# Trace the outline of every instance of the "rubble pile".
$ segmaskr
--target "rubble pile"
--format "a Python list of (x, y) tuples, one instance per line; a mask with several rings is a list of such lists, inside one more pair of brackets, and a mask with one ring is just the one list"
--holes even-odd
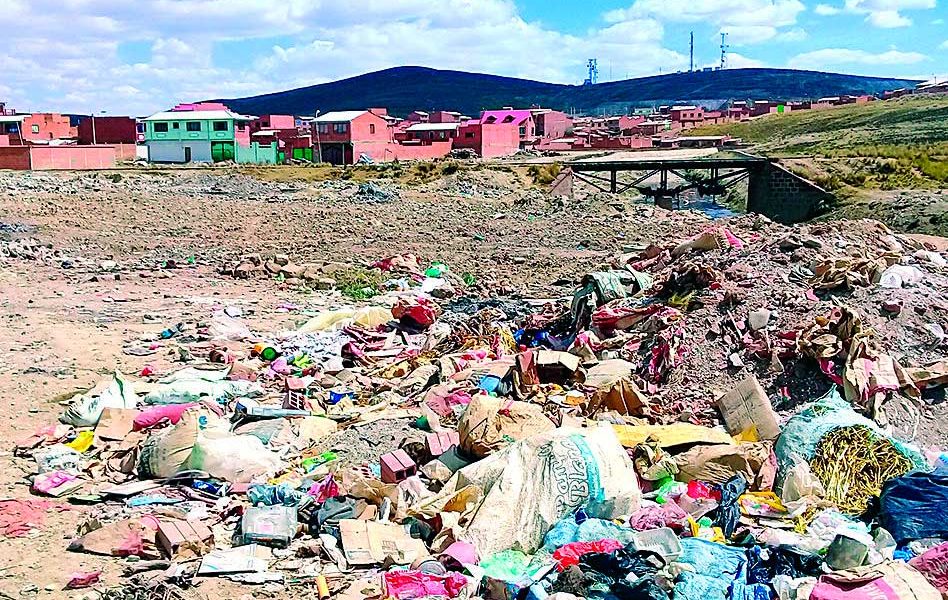
[[(89, 516), (68, 545), (70, 551), (110, 556), (124, 564), (132, 585), (167, 594), (217, 578), (278, 593), (405, 600), (423, 597), (684, 599), (939, 598), (948, 593), (948, 468), (941, 429), (929, 422), (945, 401), (948, 375), (944, 330), (948, 317), (946, 256), (916, 237), (896, 235), (875, 221), (784, 227), (754, 216), (700, 223), (691, 237), (630, 244), (600, 269), (548, 289), (568, 289), (565, 298), (494, 297), (472, 276), (408, 254), (386, 257), (367, 267), (383, 284), (363, 302), (335, 294), (335, 303), (289, 331), (251, 330), (236, 310), (214, 310), (202, 323), (182, 323), (129, 347), (175, 351), (181, 362), (167, 372), (116, 373), (68, 401), (60, 417), (16, 444), (16, 455), (32, 461), (31, 490), (46, 499), (0, 506), (0, 514), (52, 511), (54, 498), (82, 506)], [(269, 260), (246, 256), (229, 274), (315, 280), (283, 255)], [(75, 587), (97, 587), (105, 597), (119, 597), (90, 572), (74, 575)]]

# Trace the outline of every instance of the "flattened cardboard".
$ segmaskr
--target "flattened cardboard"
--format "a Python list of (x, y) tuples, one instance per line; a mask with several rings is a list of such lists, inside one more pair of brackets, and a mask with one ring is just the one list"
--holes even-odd
[(105, 408), (103, 411), (95, 429), (95, 436), (97, 441), (122, 441), (133, 429), (133, 422), (140, 412), (136, 409), (112, 408)]
[(399, 525), (374, 521), (367, 521), (352, 519), (341, 520), (339, 525), (343, 549), (347, 562), (351, 565), (361, 566), (381, 563), (390, 557), (395, 564), (411, 564), (415, 559), (429, 554), (422, 540), (412, 538), (405, 528)]
[(739, 383), (729, 392), (716, 401), (728, 430), (732, 435), (738, 435), (754, 426), (760, 440), (772, 440), (778, 437), (780, 433), (780, 428), (769, 399), (755, 376), (751, 375)]

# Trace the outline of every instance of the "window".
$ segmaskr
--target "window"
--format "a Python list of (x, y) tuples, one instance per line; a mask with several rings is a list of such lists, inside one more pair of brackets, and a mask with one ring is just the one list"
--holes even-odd
[(168, 123), (162, 122), (158, 122), (153, 124), (153, 131), (157, 133), (164, 133), (168, 132), (169, 128), (168, 127)]
[(190, 121), (186, 123), (187, 131), (192, 132), (201, 132), (201, 123), (198, 121)]
[(213, 121), (213, 131), (218, 132), (224, 132), (228, 130), (228, 123), (225, 121)]
[(369, 127), (369, 133), (371, 134), (375, 134), (376, 131), (375, 124), (370, 124)]
[(475, 132), (471, 131), (473, 132), (466, 132), (465, 134), (465, 138), (469, 139), (473, 139), (475, 136)]
[(325, 123), (322, 123), (318, 124), (317, 129), (318, 133), (323, 134), (328, 134), (329, 132), (329, 124)]
[(446, 135), (447, 134), (443, 131), (439, 132), (439, 138), (442, 140), (444, 140)]
[(337, 123), (333, 125), (333, 129), (334, 133), (339, 134), (345, 134), (348, 130), (348, 123)]
[(519, 129), (519, 135), (521, 136), (525, 136), (526, 134), (526, 128), (525, 126), (521, 126)]
[(172, 124), (172, 128), (175, 129), (179, 129), (180, 127), (180, 123), (176, 122), (173, 122)]
[(38, 134), (40, 131), (39, 125), (37, 124), (33, 124), (31, 128), (32, 133), (34, 134)]

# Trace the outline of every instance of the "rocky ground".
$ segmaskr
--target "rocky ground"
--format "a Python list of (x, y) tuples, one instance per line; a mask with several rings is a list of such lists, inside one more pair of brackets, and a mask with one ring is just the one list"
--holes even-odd
[[(702, 294), (686, 310), (682, 360), (656, 394), (660, 403), (697, 420), (716, 418), (707, 409), (710, 401), (749, 373), (756, 373), (782, 413), (826, 390), (825, 378), (801, 362), (776, 363), (755, 358), (740, 341), (752, 311), (768, 310), (770, 335), (802, 330), (839, 303), (854, 307), (877, 333), (886, 351), (908, 366), (926, 365), (946, 355), (948, 269), (923, 259), (906, 258), (926, 273), (924, 284), (902, 289), (857, 284), (809, 293), (806, 270), (826, 259), (876, 258), (888, 252), (910, 257), (924, 246), (873, 221), (828, 222), (789, 228), (752, 215), (712, 222), (700, 212), (668, 211), (602, 195), (566, 202), (523, 187), (513, 173), (492, 171), (462, 172), (416, 186), (382, 182), (370, 188), (351, 181), (268, 181), (224, 170), (147, 170), (108, 175), (93, 173), (1, 173), (0, 181), (0, 393), (5, 400), (0, 419), (0, 497), (28, 497), (26, 475), (33, 467), (12, 456), (13, 442), (56, 420), (62, 399), (89, 387), (114, 369), (135, 374), (147, 365), (166, 370), (181, 358), (172, 351), (137, 357), (122, 349), (177, 323), (199, 323), (220, 306), (238, 306), (253, 329), (272, 332), (293, 327), (315, 311), (344, 302), (337, 291), (316, 291), (261, 273), (239, 280), (227, 272), (246, 254), (285, 254), (292, 263), (323, 269), (340, 264), (364, 265), (406, 251), (427, 261), (444, 260), (454, 273), (474, 275), (468, 294), (502, 300), (512, 313), (523, 308), (525, 299), (569, 298), (582, 275), (608, 265), (637, 260), (650, 244), (669, 247), (712, 226), (726, 226), (745, 242), (743, 248), (696, 253), (693, 263), (716, 271), (724, 284)], [(62, 597), (71, 572), (103, 568), (106, 582), (120, 583), (122, 573), (114, 561), (63, 551), (85, 516), (81, 505), (48, 514), (38, 536), (2, 541), (7, 551), (0, 556), (0, 595), (13, 598)], [(925, 447), (948, 447), (944, 402), (922, 403), (903, 415), (892, 408), (894, 429)], [(386, 431), (368, 430), (337, 442), (357, 455), (373, 452), (366, 436), (397, 445), (403, 422)], [(651, 269), (660, 282), (684, 262)], [(214, 584), (201, 587), (201, 595), (224, 594)]]

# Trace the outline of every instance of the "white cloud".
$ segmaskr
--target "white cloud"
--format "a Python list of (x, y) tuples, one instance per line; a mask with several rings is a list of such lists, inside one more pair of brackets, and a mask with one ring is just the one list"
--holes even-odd
[[(621, 77), (673, 71), (688, 65), (686, 56), (663, 47), (663, 22), (649, 19), (616, 19), (582, 34), (566, 34), (522, 18), (513, 0), (350, 0), (103, 0), (0, 0), (6, 21), (31, 24), (23, 28), (7, 27), (0, 39), (0, 70), (3, 74), (4, 99), (20, 110), (54, 110), (84, 112), (99, 108), (144, 115), (177, 102), (213, 97), (245, 96), (323, 82), (389, 67), (409, 64), (483, 72), (576, 84), (583, 78), (585, 58), (596, 55), (604, 72), (610, 67)], [(234, 61), (215, 63), (215, 51), (228, 42), (256, 44), (255, 49), (239, 56), (247, 61), (234, 67), (221, 67)], [(144, 47), (146, 59), (122, 61), (123, 43)]]
[(801, 28), (794, 28), (780, 33), (774, 38), (778, 41), (785, 42), (797, 42), (805, 40), (809, 38), (809, 35), (807, 31)]
[(947, 39), (941, 43), (938, 47), (939, 49), (948, 50), (948, 39)]
[(865, 15), (865, 21), (873, 26), (881, 28), (893, 28), (906, 27), (912, 25), (912, 20), (901, 13), (906, 10), (925, 10), (935, 8), (937, 0), (845, 0), (845, 11), (851, 13)]
[(869, 13), (865, 20), (871, 24), (880, 28), (892, 28), (907, 27), (912, 25), (912, 20), (893, 10), (882, 10)]
[(876, 54), (861, 50), (834, 48), (828, 48), (799, 54), (788, 61), (788, 66), (792, 68), (827, 71), (837, 68), (867, 65), (875, 66), (880, 65), (907, 65), (920, 63), (930, 59), (927, 55), (917, 52), (904, 52), (896, 50), (891, 50)]
[(768, 66), (762, 61), (747, 57), (735, 52), (729, 52), (727, 55), (727, 68), (760, 68)]
[(843, 11), (839, 8), (826, 4), (817, 4), (813, 11), (818, 15), (823, 16), (833, 16), (838, 14)]

